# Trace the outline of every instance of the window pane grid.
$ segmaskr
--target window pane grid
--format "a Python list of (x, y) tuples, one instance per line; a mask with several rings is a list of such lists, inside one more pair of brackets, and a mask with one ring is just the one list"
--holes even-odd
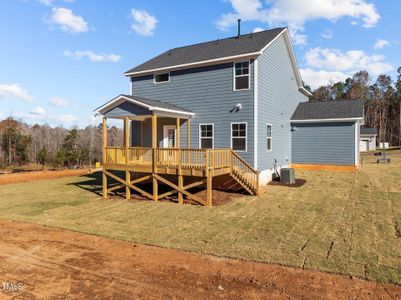
[(213, 125), (211, 124), (201, 124), (200, 127), (200, 148), (204, 149), (207, 148), (213, 148)]
[(234, 78), (235, 90), (249, 89), (249, 62), (247, 61), (248, 62), (243, 62), (235, 63), (235, 74)]
[(267, 145), (267, 151), (271, 151), (272, 149), (272, 127), (271, 125), (267, 125), (267, 135), (266, 133), (267, 142), (266, 147)]
[(232, 149), (238, 151), (246, 151), (246, 123), (233, 123), (231, 128), (232, 134), (231, 139), (232, 137)]

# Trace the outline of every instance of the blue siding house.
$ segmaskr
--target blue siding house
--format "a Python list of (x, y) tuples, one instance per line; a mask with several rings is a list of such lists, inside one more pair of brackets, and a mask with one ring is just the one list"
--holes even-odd
[[(103, 162), (105, 173), (103, 179), (107, 182), (103, 192), (108, 195), (107, 176), (111, 176), (107, 170), (126, 170), (126, 180), (121, 182), (121, 186), (126, 188), (127, 193), (136, 186), (132, 185), (132, 173), (152, 173), (142, 180), (153, 180), (153, 195), (141, 193), (156, 200), (161, 197), (157, 192), (157, 183), (170, 185), (181, 199), (183, 195), (194, 198), (184, 186), (191, 186), (194, 177), (206, 178), (208, 191), (207, 205), (211, 205), (211, 185), (221, 176), (231, 176), (239, 185), (256, 195), (259, 186), (270, 181), (273, 173), (286, 166), (290, 166), (294, 160), (298, 163), (347, 164), (352, 160), (346, 155), (336, 158), (330, 154), (330, 159), (325, 160), (326, 152), (318, 153), (311, 160), (306, 145), (310, 144), (309, 137), (318, 134), (326, 134), (337, 130), (344, 131), (340, 124), (319, 130), (322, 126), (315, 125), (306, 131), (301, 124), (294, 135), (294, 112), (311, 94), (304, 88), (287, 27), (265, 31), (171, 49), (126, 72), (131, 82), (131, 95), (119, 95), (96, 110), (105, 118), (119, 118), (125, 120), (125, 145), (119, 149), (107, 147), (104, 140)], [(332, 145), (322, 140), (326, 148), (333, 149)], [(178, 179), (166, 179), (175, 174)], [(356, 150), (347, 144), (349, 151)], [(294, 146), (299, 147), (300, 151), (294, 151)]]

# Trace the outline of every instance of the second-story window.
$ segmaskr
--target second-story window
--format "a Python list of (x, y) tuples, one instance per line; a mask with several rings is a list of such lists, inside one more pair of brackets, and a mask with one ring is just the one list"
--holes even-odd
[(249, 75), (249, 61), (245, 61), (247, 62), (239, 62), (234, 64), (234, 90), (248, 90), (249, 88), (249, 84), (250, 80)]
[(170, 80), (170, 74), (168, 73), (164, 73), (162, 74), (155, 74), (154, 77), (154, 83), (158, 83), (169, 82)]

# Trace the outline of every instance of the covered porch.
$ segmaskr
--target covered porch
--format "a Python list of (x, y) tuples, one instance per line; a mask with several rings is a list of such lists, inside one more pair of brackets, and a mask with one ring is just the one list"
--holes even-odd
[[(118, 189), (125, 188), (126, 199), (131, 199), (131, 189), (146, 197), (155, 201), (174, 194), (178, 194), (178, 202), (182, 204), (185, 197), (207, 206), (212, 206), (212, 189), (213, 177), (226, 174), (230, 175), (244, 187), (250, 194), (258, 194), (258, 173), (239, 156), (230, 149), (205, 149), (191, 148), (191, 120), (195, 113), (164, 102), (124, 95), (120, 95), (98, 109), (97, 112), (103, 116), (102, 131), (103, 198), (107, 198), (110, 193)], [(108, 147), (107, 142), (107, 118), (122, 119), (124, 126), (124, 144), (120, 147)], [(207, 192), (207, 199), (202, 199), (190, 193), (189, 189), (200, 186), (206, 186)], [(152, 180), (152, 194), (140, 188), (137, 184)], [(172, 190), (162, 194), (158, 193), (158, 183), (170, 186)], [(108, 187), (108, 178), (112, 178), (120, 183), (118, 186)], [(125, 178), (121, 178), (112, 173), (113, 170), (125, 171)], [(150, 124), (151, 132), (145, 132), (145, 124)], [(185, 186), (184, 177), (191, 177)], [(182, 130), (185, 130), (185, 139), (182, 138)], [(135, 179), (131, 180), (132, 173), (136, 173)], [(169, 125), (158, 126), (158, 122)], [(171, 180), (171, 176), (165, 175), (172, 175), (177, 180)]]

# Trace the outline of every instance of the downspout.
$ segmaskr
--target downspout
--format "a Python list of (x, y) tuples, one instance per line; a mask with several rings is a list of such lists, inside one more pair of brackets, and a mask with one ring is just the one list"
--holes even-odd
[(254, 135), (254, 169), (257, 170), (258, 168), (258, 58), (255, 58), (254, 63)]

